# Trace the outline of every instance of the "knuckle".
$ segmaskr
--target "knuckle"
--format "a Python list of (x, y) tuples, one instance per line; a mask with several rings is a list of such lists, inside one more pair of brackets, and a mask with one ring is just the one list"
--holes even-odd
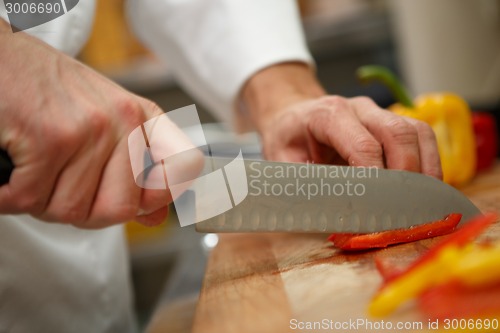
[(115, 107), (118, 111), (118, 113), (121, 119), (120, 120), (129, 126), (133, 128), (137, 126), (142, 124), (146, 119), (145, 115), (141, 106), (137, 100), (129, 96), (126, 96), (119, 99), (115, 102)]
[(88, 215), (88, 212), (78, 207), (73, 207), (70, 206), (59, 209), (60, 210), (53, 215), (56, 216), (58, 220), (69, 223), (73, 224), (80, 223), (86, 220)]
[(59, 151), (63, 150), (67, 147), (76, 145), (83, 139), (82, 131), (75, 126), (68, 123), (66, 123), (61, 126), (55, 126), (49, 125), (49, 128), (45, 128), (44, 132), (46, 135), (44, 139), (46, 143), (45, 146), (53, 151)]
[(393, 117), (386, 123), (387, 127), (395, 132), (399, 132), (404, 133), (409, 131), (413, 128), (412, 127), (405, 119), (399, 116), (394, 116), (396, 117)]
[(334, 118), (332, 115), (332, 111), (326, 108), (320, 108), (316, 110), (315, 114), (311, 116), (308, 122), (306, 123), (307, 125), (308, 130), (314, 132), (315, 127), (316, 128), (320, 128), (325, 126), (329, 127), (332, 123), (332, 118)]
[[(307, 122), (309, 127), (313, 128), (317, 126), (324, 127), (324, 125), (332, 125), (333, 121), (341, 110), (346, 110), (348, 107), (346, 100), (342, 97), (334, 95), (329, 96), (324, 96), (318, 99), (318, 100), (314, 107), (314, 112), (312, 112)], [(300, 115), (297, 115), (299, 121), (301, 119)]]
[(149, 100), (145, 100), (144, 102), (145, 106), (145, 111), (151, 116), (156, 116), (160, 115), (164, 113), (160, 106), (154, 102)]
[(108, 134), (111, 127), (111, 120), (108, 113), (107, 114), (101, 110), (95, 110), (90, 112), (89, 113), (89, 117), (88, 121), (90, 129), (94, 133), (99, 137)]
[(352, 100), (355, 104), (356, 103), (364, 105), (369, 105), (371, 106), (376, 105), (374, 101), (370, 98), (366, 96), (355, 96), (357, 97), (353, 97)]
[(430, 125), (422, 121), (416, 120), (414, 124), (415, 127), (420, 136), (425, 139), (434, 141), (436, 140), (436, 136), (434, 131)]
[(375, 159), (381, 157), (383, 153), (383, 150), (380, 144), (374, 139), (368, 136), (363, 135), (356, 137), (353, 141), (353, 147), (356, 152), (363, 155), (371, 157)]
[(402, 117), (396, 117), (386, 122), (386, 126), (389, 131), (389, 134), (392, 139), (399, 142), (408, 143), (414, 143), (418, 140), (416, 128), (413, 126)]
[(346, 107), (347, 104), (346, 99), (340, 96), (336, 95), (328, 95), (330, 96), (325, 96), (320, 99), (320, 100), (324, 107), (328, 108), (332, 108), (334, 109)]
[(24, 195), (17, 198), (16, 203), (17, 206), (20, 211), (29, 213), (34, 215), (38, 215), (42, 213), (45, 209), (46, 204), (46, 200), (40, 196), (36, 194), (27, 194), (29, 195)]

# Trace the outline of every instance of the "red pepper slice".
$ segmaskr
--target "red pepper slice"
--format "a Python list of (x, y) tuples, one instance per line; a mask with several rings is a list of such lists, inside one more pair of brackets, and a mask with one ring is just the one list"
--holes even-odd
[(462, 214), (448, 214), (444, 219), (404, 229), (393, 230), (380, 232), (369, 234), (332, 234), (329, 238), (337, 248), (350, 251), (371, 249), (378, 248), (383, 248), (391, 245), (416, 241), (428, 238), (445, 235), (453, 232), (460, 221)]
[[(405, 269), (403, 270), (394, 270), (389, 274), (383, 276), (386, 284), (393, 280), (398, 278), (433, 260), (440, 253), (442, 249), (448, 246), (456, 246), (461, 247), (465, 245), (476, 238), (498, 218), (498, 214), (490, 213), (485, 215), (480, 215), (474, 218), (470, 221), (466, 223), (460, 228), (452, 234), (436, 245), (434, 246), (422, 255)], [(450, 214), (451, 216), (456, 214)]]

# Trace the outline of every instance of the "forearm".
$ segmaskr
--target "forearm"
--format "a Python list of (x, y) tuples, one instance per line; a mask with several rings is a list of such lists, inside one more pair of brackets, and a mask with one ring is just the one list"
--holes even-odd
[(325, 95), (325, 91), (318, 81), (312, 68), (305, 64), (296, 62), (298, 63), (284, 63), (271, 66), (264, 69), (258, 72), (249, 79), (242, 90), (240, 97), (240, 112), (247, 112), (254, 125), (259, 132), (264, 128), (267, 123), (275, 114), (284, 110), (290, 105), (303, 101), (319, 97)]

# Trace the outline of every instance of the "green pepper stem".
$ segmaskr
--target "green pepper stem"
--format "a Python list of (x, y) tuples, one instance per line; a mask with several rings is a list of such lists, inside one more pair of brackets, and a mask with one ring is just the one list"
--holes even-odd
[(404, 106), (412, 109), (414, 105), (406, 89), (394, 74), (390, 70), (385, 67), (376, 65), (368, 65), (360, 67), (357, 71), (357, 75), (360, 80), (364, 82), (368, 82), (376, 80), (381, 82), (390, 89), (395, 99)]

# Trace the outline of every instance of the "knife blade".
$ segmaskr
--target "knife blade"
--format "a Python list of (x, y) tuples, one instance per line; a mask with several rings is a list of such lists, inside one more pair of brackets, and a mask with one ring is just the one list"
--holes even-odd
[[(422, 174), (404, 171), (343, 166), (273, 162), (257, 160), (244, 160), (248, 194), (240, 203), (223, 213), (195, 224), (198, 232), (300, 232), (323, 233), (343, 232), (354, 233), (367, 233), (405, 228), (441, 219), (451, 213), (463, 213), (462, 221), (466, 221), (481, 212), (462, 192), (436, 179)], [(206, 162), (214, 170), (230, 163), (229, 159), (217, 157), (206, 157)], [(203, 207), (194, 198), (197, 215)], [(226, 183), (227, 188), (231, 189), (231, 184)]]

